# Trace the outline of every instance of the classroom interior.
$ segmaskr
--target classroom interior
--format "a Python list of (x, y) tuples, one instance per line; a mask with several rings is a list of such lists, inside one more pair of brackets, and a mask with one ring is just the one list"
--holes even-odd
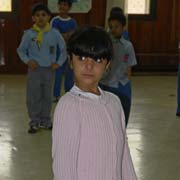
[[(123, 8), (127, 15), (127, 27), (130, 39), (134, 46), (138, 64), (133, 68), (132, 79), (132, 105), (127, 132), (130, 149), (138, 180), (180, 180), (180, 155), (179, 151), (180, 147), (180, 117), (176, 115), (178, 102), (178, 70), (178, 66), (180, 58), (180, 0), (167, 1), (169, 0), (149, 0), (149, 9), (148, 13), (142, 14), (128, 13), (128, 3), (133, 2), (129, 0), (88, 0), (89, 5), (84, 12), (71, 12), (71, 16), (77, 20), (79, 26), (87, 25), (98, 25), (107, 28), (107, 20), (110, 9), (115, 6)], [(32, 26), (31, 15), (31, 8), (34, 3), (41, 2), (49, 4), (51, 0), (31, 0), (27, 1), (21, 0), (13, 0), (11, 10), (6, 11), (2, 11), (0, 6), (0, 180), (48, 180), (53, 179), (52, 169), (51, 148), (51, 131), (43, 131), (34, 135), (27, 134), (28, 122), (28, 117), (26, 107), (26, 76), (27, 68), (20, 60), (17, 54), (16, 50), (20, 42), (24, 30)], [(53, 103), (53, 110), (57, 104)], [(58, 15), (54, 11), (53, 16)], [(137, 0), (137, 4), (142, 2)]]

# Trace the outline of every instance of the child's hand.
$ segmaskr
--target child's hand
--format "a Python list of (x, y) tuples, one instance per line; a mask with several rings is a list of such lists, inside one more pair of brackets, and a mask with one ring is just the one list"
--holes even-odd
[(33, 70), (34, 70), (38, 67), (38, 63), (33, 60), (29, 60), (31, 61), (27, 61), (29, 62), (27, 63), (29, 68)]
[(57, 70), (55, 69), (59, 68), (59, 65), (55, 63), (54, 62), (51, 66), (52, 70)]

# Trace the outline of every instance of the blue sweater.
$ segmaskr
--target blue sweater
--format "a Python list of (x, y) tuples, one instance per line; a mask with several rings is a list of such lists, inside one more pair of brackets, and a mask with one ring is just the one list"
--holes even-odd
[(76, 29), (77, 27), (77, 23), (75, 19), (70, 17), (66, 18), (63, 18), (59, 16), (55, 16), (51, 21), (51, 23), (52, 27), (57, 28), (55, 29), (59, 30), (60, 33), (65, 33)]
[[(37, 32), (32, 29), (26, 30), (22, 38), (22, 40), (17, 50), (17, 52), (20, 58), (24, 63), (28, 63), (28, 61), (32, 60), (36, 61), (39, 65), (41, 67), (49, 67), (54, 63), (61, 65), (65, 62), (67, 58), (66, 47), (65, 43), (62, 37), (58, 31), (52, 28), (51, 27), (50, 31), (44, 33), (43, 37), (43, 41), (40, 48), (39, 46), (35, 39), (37, 35)], [(60, 52), (60, 57), (59, 55), (57, 60), (57, 48), (59, 48)]]

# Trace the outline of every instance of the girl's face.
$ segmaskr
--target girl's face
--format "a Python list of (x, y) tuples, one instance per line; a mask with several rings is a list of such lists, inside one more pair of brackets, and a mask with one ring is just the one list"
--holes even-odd
[(38, 11), (33, 15), (32, 19), (33, 21), (38, 27), (43, 28), (45, 27), (48, 22), (49, 22), (50, 18), (49, 14), (42, 10), (43, 11)]
[(62, 14), (68, 14), (68, 13), (70, 9), (69, 3), (67, 2), (61, 2), (58, 4), (59, 12)]
[(121, 35), (123, 31), (124, 30), (122, 25), (119, 21), (115, 20), (110, 20), (109, 22), (109, 26), (111, 34), (116, 38), (119, 38)]
[(108, 67), (110, 63), (106, 60), (108, 59), (99, 59), (95, 60), (89, 57), (82, 57), (74, 54), (72, 55), (71, 66), (74, 72), (75, 78), (75, 83), (80, 89), (84, 91), (89, 92), (96, 94), (99, 94), (98, 89), (98, 84), (104, 72)]

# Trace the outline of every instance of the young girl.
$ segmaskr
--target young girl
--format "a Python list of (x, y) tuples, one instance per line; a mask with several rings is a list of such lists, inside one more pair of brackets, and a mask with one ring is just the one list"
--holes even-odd
[(126, 18), (124, 14), (116, 12), (116, 13), (111, 14), (108, 20), (111, 35), (114, 49), (114, 53), (113, 58), (110, 69), (103, 78), (101, 82), (101, 87), (103, 90), (111, 92), (117, 95), (121, 101), (125, 116), (125, 121), (126, 127), (128, 124), (129, 117), (131, 105), (131, 68), (137, 64), (136, 58), (133, 46), (131, 42), (124, 39), (122, 35), (126, 24)]
[(104, 72), (109, 66), (112, 57), (113, 47), (109, 35), (102, 29), (98, 27), (84, 27), (72, 35), (68, 44), (68, 52), (70, 57), (71, 67), (73, 68), (75, 77), (75, 84), (72, 89), (61, 98), (57, 105), (54, 116), (52, 153), (53, 161), (53, 166), (54, 180), (137, 180), (131, 159), (126, 137), (124, 115), (120, 101), (116, 96), (99, 88), (98, 84)]

